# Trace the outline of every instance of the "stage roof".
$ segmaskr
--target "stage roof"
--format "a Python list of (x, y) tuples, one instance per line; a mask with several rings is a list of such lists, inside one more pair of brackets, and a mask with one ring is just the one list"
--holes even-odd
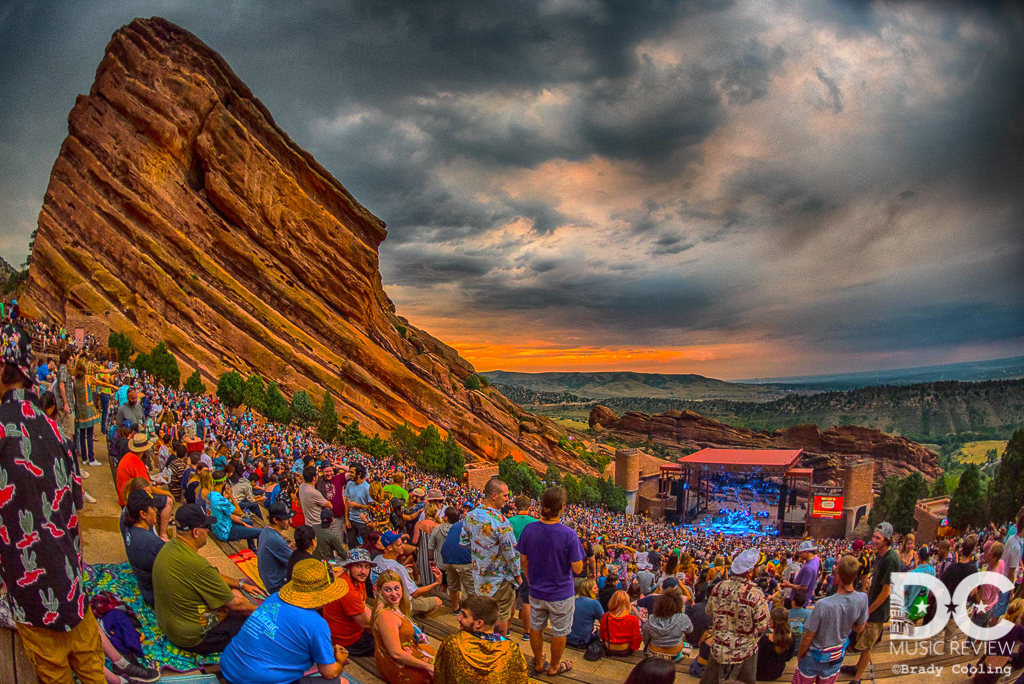
[(803, 450), (786, 450), (726, 449), (706, 448), (680, 459), (679, 463), (685, 466), (701, 466), (708, 470), (750, 471), (763, 470), (784, 473), (798, 462)]

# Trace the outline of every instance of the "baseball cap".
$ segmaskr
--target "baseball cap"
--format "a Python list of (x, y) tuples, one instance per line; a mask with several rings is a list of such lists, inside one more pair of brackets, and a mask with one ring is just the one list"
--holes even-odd
[(891, 540), (894, 533), (892, 525), (888, 522), (881, 522), (874, 530), (878, 532), (885, 538)]
[(799, 552), (818, 551), (816, 546), (811, 540), (806, 540), (800, 544), (797, 550)]
[(473, 503), (469, 501), (465, 501), (462, 505), (464, 509), (471, 509), (475, 506), (474, 505)]
[(731, 566), (731, 572), (734, 574), (744, 574), (756, 567), (761, 556), (760, 552), (756, 549), (747, 549), (738, 554), (733, 560)]
[(663, 580), (661, 585), (663, 590), (670, 589), (674, 587), (678, 587), (679, 585), (678, 579), (674, 577), (668, 577)]
[(276, 502), (268, 508), (268, 513), (271, 520), (283, 520), (290, 519), (293, 515), (292, 511), (289, 508), (284, 502)]
[(401, 535), (393, 531), (388, 530), (381, 537), (381, 542), (385, 548), (386, 547), (390, 546), (396, 542), (401, 539)]
[(864, 549), (865, 543), (863, 539), (858, 539), (853, 542), (852, 547), (853, 551), (860, 551)]
[(127, 510), (131, 515), (136, 516), (143, 510), (148, 507), (155, 507), (156, 505), (153, 497), (145, 489), (139, 489), (131, 492), (128, 497), (126, 505)]
[(369, 564), (373, 564), (373, 562), (368, 551), (362, 548), (350, 549), (348, 557), (341, 563), (341, 567), (346, 567), (349, 565), (361, 563)]
[(200, 507), (196, 504), (183, 504), (175, 513), (175, 519), (178, 530), (183, 531), (190, 531), (196, 529), (210, 529), (215, 524), (216, 520), (214, 517), (206, 515)]

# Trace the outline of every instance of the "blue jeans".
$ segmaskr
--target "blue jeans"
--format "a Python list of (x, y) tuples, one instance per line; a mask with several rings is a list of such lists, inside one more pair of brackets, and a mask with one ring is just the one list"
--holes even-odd
[(260, 520), (264, 519), (258, 503), (257, 502), (239, 501), (238, 506), (244, 511), (249, 512), (257, 516)]
[(80, 456), (84, 464), (94, 460), (94, 446), (93, 442), (94, 432), (94, 426), (77, 430), (80, 443)]
[(233, 522), (226, 541), (230, 541), (245, 540), (249, 549), (256, 552), (256, 544), (255, 540), (260, 536), (261, 529), (248, 527)]
[(107, 413), (108, 413), (111, 395), (100, 393), (101, 411), (101, 432), (106, 435), (107, 432)]

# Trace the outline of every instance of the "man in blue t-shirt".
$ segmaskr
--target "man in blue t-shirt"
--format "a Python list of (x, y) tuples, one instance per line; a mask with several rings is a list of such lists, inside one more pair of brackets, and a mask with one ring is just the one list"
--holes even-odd
[(368, 510), (372, 500), (369, 491), (369, 485), (366, 481), (367, 474), (365, 467), (361, 464), (357, 464), (350, 469), (351, 478), (346, 482), (344, 490), (344, 498), (348, 513), (348, 521), (347, 525), (349, 547), (354, 548), (360, 545), (360, 537), (363, 541), (368, 538), (369, 529), (368, 524)]
[(330, 629), (326, 621), (315, 610), (342, 597), (349, 591), (347, 582), (334, 581), (325, 564), (312, 558), (297, 562), (293, 570), (292, 580), (283, 586), (277, 594), (272, 594), (246, 621), (241, 630), (231, 641), (221, 656), (220, 667), (224, 678), (231, 684), (290, 684), (300, 679), (314, 665), (323, 679), (330, 680), (340, 677), (343, 667), (341, 663), (346, 655), (343, 648), (332, 645)]
[(268, 510), (269, 525), (262, 530), (259, 537), (257, 558), (259, 575), (268, 593), (273, 593), (277, 591), (285, 584), (287, 567), (292, 551), (288, 541), (282, 534), (291, 527), (290, 520), (293, 514), (289, 507), (283, 502), (275, 502)]
[(447, 577), (449, 596), (452, 602), (453, 614), (457, 615), (461, 614), (461, 595), (463, 591), (469, 596), (474, 595), (475, 587), (473, 575), (473, 562), (470, 548), (461, 546), (459, 541), (463, 525), (458, 509), (450, 506), (446, 514), (447, 518), (450, 522), (454, 519), (451, 528), (441, 549), (441, 557), (444, 564)]
[(585, 553), (575, 531), (562, 524), (560, 519), (566, 503), (566, 494), (562, 488), (555, 486), (547, 489), (541, 497), (541, 521), (525, 525), (516, 548), (521, 555), (521, 564), (530, 584), (530, 639), (536, 665), (544, 662), (543, 631), (550, 619), (552, 632), (550, 668), (547, 673), (552, 676), (568, 670), (572, 665), (561, 661), (567, 638), (571, 631), (575, 606), (573, 573), (582, 572)]

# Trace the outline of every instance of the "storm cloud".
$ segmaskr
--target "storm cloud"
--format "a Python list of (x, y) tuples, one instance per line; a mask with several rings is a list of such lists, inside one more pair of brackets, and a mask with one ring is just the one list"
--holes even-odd
[[(615, 367), (736, 377), (797, 374), (927, 364), (1024, 352), (1024, 13), (1017, 4), (823, 2), (542, 0), (532, 3), (199, 2), (15, 3), (0, 11), (0, 89), (0, 255), (21, 264), (76, 93), (87, 92), (111, 32), (137, 15), (164, 15), (219, 51), (286, 130), (389, 226), (380, 261), (386, 288), (403, 315), (463, 351), (482, 368), (517, 365), (493, 350), (587, 348), (589, 352), (518, 368)], [(618, 355), (617, 351), (659, 350), (658, 359)]]

